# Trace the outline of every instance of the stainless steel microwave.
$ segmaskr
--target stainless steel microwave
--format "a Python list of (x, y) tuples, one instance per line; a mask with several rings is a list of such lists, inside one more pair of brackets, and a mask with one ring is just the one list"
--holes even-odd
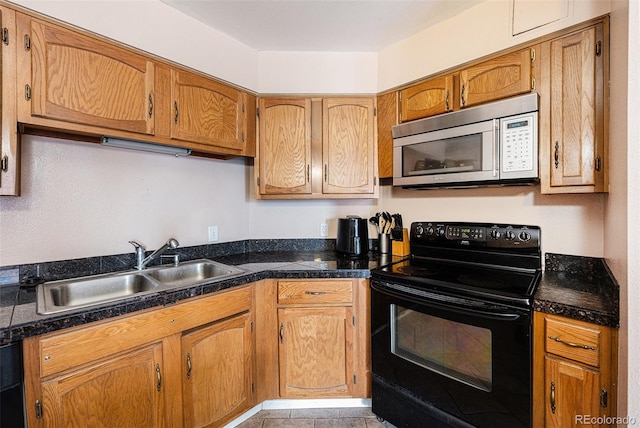
[(469, 187), (496, 185), (534, 184), (539, 181), (538, 168), (538, 94), (528, 94), (500, 101), (402, 124), (393, 127), (393, 185), (408, 188)]

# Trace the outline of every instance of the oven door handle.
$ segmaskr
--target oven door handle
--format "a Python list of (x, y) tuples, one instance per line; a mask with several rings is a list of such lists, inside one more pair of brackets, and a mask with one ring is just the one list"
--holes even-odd
[[(388, 288), (387, 286), (381, 287), (372, 282), (370, 287), (378, 292), (385, 294), (389, 296), (405, 300), (409, 297), (416, 300), (420, 303), (431, 307), (443, 309), (465, 315), (470, 313), (488, 319), (507, 321), (518, 321), (526, 314), (520, 313), (514, 313), (513, 311), (500, 313), (490, 312), (482, 309), (453, 304), (437, 298), (439, 295), (420, 290), (420, 294), (408, 293)], [(449, 300), (457, 300), (461, 302), (465, 300), (460, 298), (448, 297)], [(430, 295), (434, 298), (429, 298)]]

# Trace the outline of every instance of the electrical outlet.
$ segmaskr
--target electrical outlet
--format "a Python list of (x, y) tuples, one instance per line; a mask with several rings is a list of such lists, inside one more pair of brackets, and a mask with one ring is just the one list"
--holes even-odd
[(320, 226), (320, 236), (323, 237), (328, 237), (328, 224), (326, 223), (321, 223)]
[(208, 240), (209, 242), (213, 242), (218, 241), (218, 226), (209, 226), (208, 229)]

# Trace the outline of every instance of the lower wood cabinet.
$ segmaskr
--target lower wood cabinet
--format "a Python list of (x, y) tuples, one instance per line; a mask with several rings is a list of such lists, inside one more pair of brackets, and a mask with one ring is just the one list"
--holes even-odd
[(593, 425), (593, 420), (603, 420), (616, 414), (616, 369), (617, 329), (593, 324), (553, 315), (536, 312), (534, 318), (534, 427), (571, 427), (587, 425), (591, 426), (610, 427), (606, 423)]
[(251, 316), (247, 313), (202, 327), (184, 334), (182, 338), (183, 370), (184, 427), (210, 427), (219, 426), (237, 416), (239, 410), (248, 409), (252, 404), (252, 375)]
[(246, 286), (170, 306), (29, 338), (24, 341), (25, 393), (28, 427), (34, 427), (219, 427), (238, 416), (254, 405), (253, 393), (252, 324), (253, 286)]

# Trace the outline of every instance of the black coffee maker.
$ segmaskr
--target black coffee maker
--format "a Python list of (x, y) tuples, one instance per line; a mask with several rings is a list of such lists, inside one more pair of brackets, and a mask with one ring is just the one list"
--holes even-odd
[(367, 220), (359, 217), (350, 215), (345, 218), (338, 218), (336, 245), (336, 251), (350, 257), (361, 257), (367, 255), (369, 249), (368, 226)]

